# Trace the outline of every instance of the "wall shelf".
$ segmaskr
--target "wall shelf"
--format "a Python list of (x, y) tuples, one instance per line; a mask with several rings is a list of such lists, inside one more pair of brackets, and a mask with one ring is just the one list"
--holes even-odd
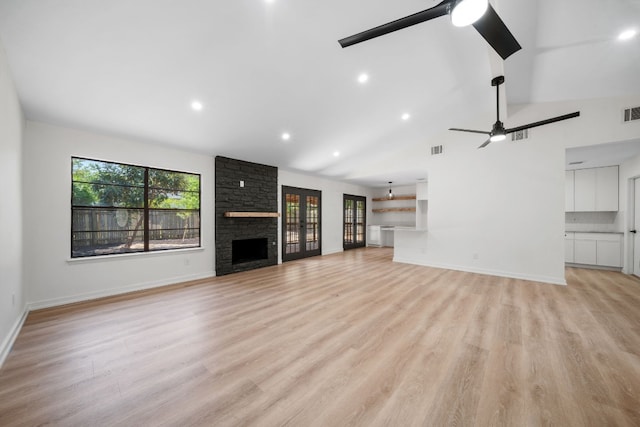
[(386, 202), (400, 200), (413, 200), (417, 199), (415, 194), (411, 195), (395, 195), (391, 200), (387, 197), (383, 197), (373, 198), (372, 201), (375, 202)]
[(388, 208), (372, 209), (372, 212), (375, 213), (396, 212), (416, 212), (416, 208), (414, 207), (395, 207), (393, 208)]
[(235, 218), (275, 218), (280, 217), (280, 213), (276, 212), (237, 212), (229, 211), (224, 213), (224, 217)]

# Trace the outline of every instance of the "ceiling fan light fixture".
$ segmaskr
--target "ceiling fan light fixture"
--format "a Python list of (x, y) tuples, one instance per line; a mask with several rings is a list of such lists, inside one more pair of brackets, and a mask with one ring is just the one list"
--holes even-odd
[(502, 141), (506, 139), (506, 131), (502, 122), (498, 120), (494, 125), (492, 130), (490, 134), (490, 141), (493, 142), (497, 142)]
[(494, 134), (490, 136), (490, 141), (493, 142), (497, 142), (502, 141), (506, 139), (506, 136), (503, 132), (502, 134), (498, 133), (499, 134)]
[(483, 16), (488, 7), (488, 0), (461, 0), (455, 4), (450, 14), (453, 25), (460, 27), (471, 25)]

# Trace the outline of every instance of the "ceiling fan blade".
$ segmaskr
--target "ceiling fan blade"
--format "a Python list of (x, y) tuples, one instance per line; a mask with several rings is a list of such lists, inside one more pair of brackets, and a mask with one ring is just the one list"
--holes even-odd
[(513, 128), (506, 129), (505, 132), (510, 133), (517, 132), (525, 129), (529, 129), (535, 127), (549, 124), (568, 119), (574, 118), (580, 116), (580, 111), (560, 116), (544, 120)]
[(339, 40), (340, 45), (344, 48), (355, 44), (393, 32), (445, 15), (449, 13), (449, 4), (451, 0), (444, 0), (436, 6), (379, 26)]
[(520, 45), (490, 4), (489, 5), (484, 15), (472, 25), (503, 59), (507, 59), (511, 55), (521, 49)]
[(478, 147), (478, 149), (484, 148), (485, 147), (490, 144), (491, 140), (489, 137), (483, 144)]
[(456, 128), (449, 128), (449, 130), (456, 131), (467, 132), (484, 134), (489, 135), (492, 133), (488, 131), (485, 131), (475, 130)]

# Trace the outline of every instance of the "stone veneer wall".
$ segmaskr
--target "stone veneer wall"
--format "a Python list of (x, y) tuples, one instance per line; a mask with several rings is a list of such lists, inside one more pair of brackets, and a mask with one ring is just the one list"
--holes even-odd
[[(228, 211), (278, 212), (277, 193), (278, 169), (274, 167), (217, 156), (215, 160), (215, 213), (216, 275), (223, 275), (277, 264), (278, 218), (230, 218), (224, 217), (224, 213)], [(232, 241), (238, 239), (251, 239), (254, 238), (268, 238), (268, 259), (232, 265)], [(244, 187), (240, 187), (240, 181), (244, 181)]]

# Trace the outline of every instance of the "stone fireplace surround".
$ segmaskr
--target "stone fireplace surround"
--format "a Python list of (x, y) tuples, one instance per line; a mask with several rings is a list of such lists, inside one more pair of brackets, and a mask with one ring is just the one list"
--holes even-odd
[[(277, 264), (278, 236), (278, 218), (244, 218), (224, 217), (225, 212), (278, 212), (277, 193), (278, 169), (275, 167), (217, 156), (215, 160), (215, 234), (216, 256), (216, 275), (220, 276), (228, 274)], [(233, 263), (232, 250), (234, 240), (258, 239), (267, 238), (267, 259), (257, 259), (252, 261)]]

